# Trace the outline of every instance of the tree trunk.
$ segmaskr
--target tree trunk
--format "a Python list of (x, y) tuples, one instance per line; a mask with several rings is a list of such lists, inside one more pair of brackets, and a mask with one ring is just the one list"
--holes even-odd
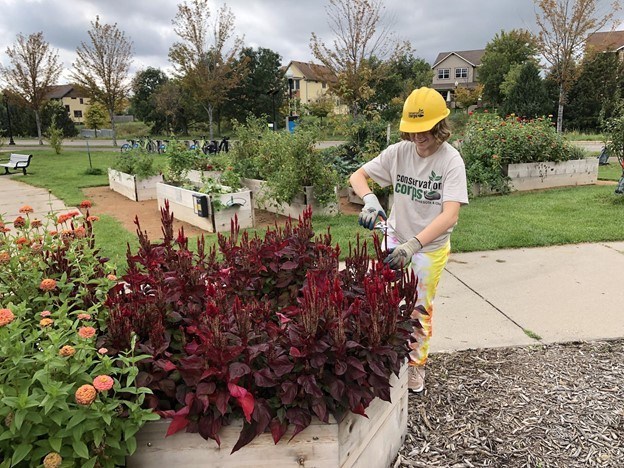
[(117, 144), (116, 135), (116, 131), (114, 119), (114, 109), (109, 109), (109, 113), (112, 129), (112, 134), (113, 146), (115, 147), (119, 146)]
[(562, 132), (563, 113), (564, 109), (565, 94), (564, 92), (563, 85), (560, 85), (559, 90), (558, 108), (557, 119), (557, 132), (560, 133)]
[(209, 140), (212, 141), (213, 139), (213, 107), (211, 103), (209, 103), (208, 106), (207, 110), (209, 121)]
[(41, 128), (41, 120), (39, 110), (35, 110), (35, 115), (37, 131), (39, 143), (39, 145), (43, 145), (42, 133)]

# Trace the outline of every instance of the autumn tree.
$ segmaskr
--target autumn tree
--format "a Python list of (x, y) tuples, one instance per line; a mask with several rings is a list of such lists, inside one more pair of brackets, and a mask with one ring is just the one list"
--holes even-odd
[(328, 45), (312, 32), (310, 46), (313, 56), (337, 76), (337, 81), (330, 84), (330, 90), (339, 97), (349, 107), (354, 117), (365, 107), (367, 102), (375, 93), (374, 84), (386, 71), (384, 67), (372, 67), (373, 60), (377, 59), (383, 61), (392, 55), (400, 52), (405, 45), (397, 43), (388, 26), (382, 24), (383, 0), (330, 0), (326, 10), (330, 29), (335, 36), (332, 43)]
[(234, 36), (235, 16), (225, 4), (217, 11), (214, 21), (210, 23), (212, 14), (208, 4), (210, 0), (192, 0), (178, 5), (178, 11), (172, 22), (175, 32), (181, 40), (173, 44), (169, 51), (169, 58), (183, 86), (207, 117), (209, 124), (210, 139), (213, 139), (213, 124), (214, 112), (227, 101), (229, 92), (238, 85), (245, 71), (244, 67), (236, 58), (243, 45), (243, 39)]
[(458, 87), (455, 91), (455, 100), (460, 108), (466, 109), (472, 105), (475, 105), (481, 97), (483, 92), (483, 85), (479, 84), (474, 88), (463, 87)]
[(72, 77), (74, 81), (88, 92), (92, 100), (102, 103), (108, 112), (113, 134), (113, 145), (117, 146), (114, 116), (116, 109), (122, 105), (128, 93), (130, 85), (128, 80), (129, 70), (132, 60), (132, 43), (126, 36), (124, 32), (118, 29), (116, 24), (101, 24), (98, 16), (95, 22), (91, 23), (92, 29), (88, 31), (90, 42), (82, 42), (76, 51), (77, 58), (73, 65)]
[(1, 66), (0, 71), (10, 91), (21, 97), (34, 112), (39, 143), (43, 145), (41, 118), (41, 110), (46, 100), (46, 95), (51, 85), (55, 84), (63, 68), (59, 61), (58, 50), (51, 49), (48, 42), (44, 40), (43, 33), (39, 32), (26, 36), (19, 34), (13, 46), (5, 49), (11, 65), (7, 67)]
[(599, 0), (533, 0), (541, 11), (541, 15), (536, 12), (536, 21), (539, 28), (538, 43), (541, 52), (544, 58), (551, 66), (551, 73), (559, 88), (557, 122), (557, 131), (561, 132), (563, 125), (563, 115), (566, 96), (576, 79), (577, 64), (589, 35), (601, 29), (612, 21), (615, 15), (620, 9), (619, 0), (613, 1), (608, 12), (598, 12)]

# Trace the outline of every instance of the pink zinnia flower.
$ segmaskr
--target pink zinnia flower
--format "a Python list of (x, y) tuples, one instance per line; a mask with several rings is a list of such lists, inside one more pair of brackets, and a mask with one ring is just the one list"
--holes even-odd
[(51, 314), (51, 312), (47, 310), (45, 310), (41, 312), (41, 316), (42, 318), (49, 317)]
[(80, 320), (89, 320), (91, 319), (91, 315), (86, 313), (81, 313), (76, 317)]
[(93, 380), (93, 385), (97, 391), (101, 392), (111, 390), (114, 384), (114, 380), (110, 376), (104, 375), (99, 375)]
[(104, 347), (100, 348), (99, 348), (97, 352), (100, 354), (104, 354), (103, 355), (107, 353), (108, 351), (108, 349)]
[(95, 335), (96, 331), (95, 328), (88, 326), (84, 326), (86, 327), (80, 327), (78, 331), (78, 335), (81, 337), (86, 339), (91, 338)]

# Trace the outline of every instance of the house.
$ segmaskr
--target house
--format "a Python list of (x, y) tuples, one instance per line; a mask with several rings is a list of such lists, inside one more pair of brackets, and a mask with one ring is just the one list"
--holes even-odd
[(624, 31), (609, 31), (607, 32), (598, 32), (588, 35), (585, 45), (585, 53), (596, 53), (609, 51), (617, 53), (620, 60), (624, 60)]
[[(336, 75), (326, 66), (307, 62), (291, 61), (285, 68), (285, 75), (288, 80), (288, 97), (291, 108), (291, 115), (299, 115), (302, 106), (314, 102), (323, 96), (328, 92), (330, 83), (335, 83), (337, 79)], [(339, 113), (341, 112), (340, 102), (334, 97), (334, 112)]]
[(455, 103), (454, 98), (455, 89), (459, 87), (466, 87), (473, 90), (478, 84), (478, 67), (485, 51), (484, 49), (476, 50), (445, 52), (439, 53), (432, 66), (434, 73), (432, 88), (440, 92), (445, 98), (450, 107), (454, 107)]
[(46, 99), (60, 101), (67, 111), (70, 118), (76, 123), (84, 123), (84, 118), (89, 105), (89, 99), (84, 92), (74, 85), (67, 84), (65, 85), (57, 85), (51, 86), (46, 96)]

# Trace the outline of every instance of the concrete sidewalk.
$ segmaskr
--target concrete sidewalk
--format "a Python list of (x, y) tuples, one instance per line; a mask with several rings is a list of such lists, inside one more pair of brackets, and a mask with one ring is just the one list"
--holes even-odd
[[(433, 332), (430, 351), (439, 352), (478, 348), (511, 346), (584, 340), (624, 338), (624, 290), (622, 278), (624, 271), (624, 241), (608, 243), (585, 244), (453, 254), (442, 277), (434, 307)], [(0, 176), (0, 214), (9, 222), (19, 215), (19, 208), (28, 203), (35, 211), (30, 217), (44, 219), (50, 209), (66, 212), (77, 209), (66, 206), (44, 189), (36, 188), (19, 181), (19, 177)]]

